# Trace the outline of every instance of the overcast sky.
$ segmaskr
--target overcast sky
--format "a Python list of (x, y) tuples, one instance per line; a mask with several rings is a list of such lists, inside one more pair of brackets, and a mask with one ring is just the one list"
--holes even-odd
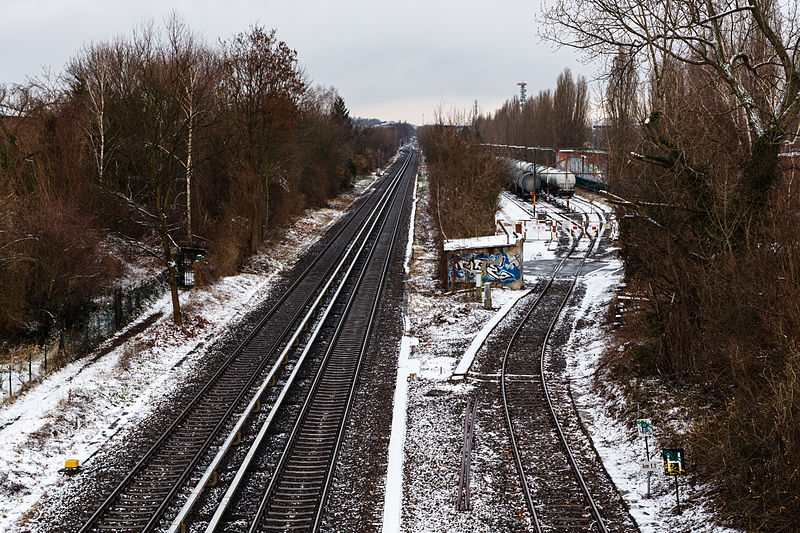
[(416, 124), (431, 120), (435, 109), (470, 111), (477, 99), (481, 113), (491, 112), (518, 91), (517, 82), (527, 81), (529, 94), (555, 85), (555, 77), (566, 67), (591, 79), (599, 72), (597, 66), (578, 63), (579, 55), (571, 50), (558, 50), (537, 38), (537, 22), (541, 0), (475, 1), (410, 0), (393, 2), (346, 0), (328, 1), (306, 0), (193, 0), (138, 0), (125, 2), (93, 0), (0, 0), (0, 83), (19, 83), (48, 67), (57, 73), (84, 43), (109, 39), (117, 35), (130, 35), (133, 28), (147, 18), (161, 23), (173, 9), (210, 43), (244, 31), (253, 23), (276, 29), (278, 37), (298, 52), (298, 59), (314, 83), (337, 87), (354, 116), (406, 121)]

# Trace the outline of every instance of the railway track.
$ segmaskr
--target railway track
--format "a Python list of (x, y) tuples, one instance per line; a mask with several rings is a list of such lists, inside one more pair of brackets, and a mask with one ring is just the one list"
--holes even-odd
[(278, 431), (280, 444), (271, 451), (264, 438), (257, 438), (250, 444), (246, 460), (239, 464), (223, 496), (215, 498), (209, 491), (208, 497), (198, 503), (198, 508), (213, 509), (213, 517), (202, 513), (189, 521), (203, 526), (199, 530), (274, 531), (314, 531), (318, 528), (360, 369), (367, 346), (366, 341), (373, 326), (381, 290), (388, 273), (389, 261), (393, 253), (411, 180), (406, 180), (401, 191), (386, 208), (386, 216), (376, 225), (373, 245), (364, 251), (354, 269), (353, 288), (337, 300), (338, 309), (330, 313), (320, 325), (327, 333), (317, 349), (318, 369), (294, 389), (286, 391), (296, 399), (275, 407), (275, 416), (264, 424), (259, 431), (259, 436), (267, 435), (272, 420), (284, 419)]
[[(358, 294), (352, 273), (365, 266), (364, 251), (382, 239), (373, 230), (386, 224), (386, 215), (396, 203), (397, 193), (403, 194), (415, 167), (415, 154), (407, 153), (390, 172), (329, 239), (327, 243), (246, 339), (224, 362), (130, 471), (109, 492), (102, 503), (82, 525), (79, 531), (147, 531), (163, 529), (171, 522), (181, 529), (183, 520), (172, 519), (177, 514), (183, 518), (187, 502), (196, 500), (205, 486), (217, 486), (222, 460), (241, 447), (243, 437), (249, 437), (250, 418), (263, 418), (262, 402), (273, 409), (287, 396), (284, 392), (295, 376), (302, 373), (310, 345), (322, 328), (320, 316), (328, 314), (340, 294)], [(196, 484), (195, 490), (189, 492), (190, 484)], [(341, 338), (350, 339), (345, 331)]]
[[(505, 422), (511, 443), (511, 452), (533, 528), (537, 533), (545, 532), (590, 531), (608, 533), (607, 520), (596, 502), (580, 467), (583, 461), (574, 454), (567, 437), (557, 403), (569, 398), (568, 385), (555, 373), (548, 371), (547, 358), (550, 342), (561, 314), (571, 295), (585, 263), (596, 247), (605, 223), (603, 213), (583, 199), (572, 205), (581, 205), (584, 226), (577, 231), (590, 238), (573, 276), (559, 278), (559, 273), (570, 256), (577, 252), (579, 240), (572, 238), (570, 248), (535, 298), (506, 345), (500, 367), (500, 392)], [(596, 232), (585, 231), (595, 223)], [(589, 220), (596, 215), (597, 221)]]
[(475, 422), (477, 417), (477, 407), (478, 403), (475, 398), (468, 398), (465, 409), (463, 446), (461, 454), (461, 467), (459, 474), (458, 495), (456, 505), (456, 510), (463, 511), (471, 510), (470, 493), (471, 461)]

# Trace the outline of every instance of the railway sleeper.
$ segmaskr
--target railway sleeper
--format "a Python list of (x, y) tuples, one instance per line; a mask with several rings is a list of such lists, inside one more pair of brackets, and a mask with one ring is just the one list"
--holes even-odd
[(329, 457), (324, 454), (316, 454), (312, 456), (295, 456), (289, 459), (286, 463), (286, 468), (292, 468), (296, 467), (301, 468), (310, 468), (320, 466), (327, 466)]
[(341, 383), (332, 383), (327, 380), (323, 381), (315, 394), (315, 397), (320, 396), (339, 396), (346, 395), (349, 389), (349, 385), (352, 381), (352, 377), (349, 377), (343, 387)]
[(147, 511), (141, 511), (131, 507), (127, 507), (125, 508), (115, 509), (102, 519), (102, 523), (112, 523), (121, 524), (127, 527), (132, 527), (138, 524), (140, 528), (150, 520), (151, 513)]
[(307, 528), (309, 519), (313, 518), (315, 514), (315, 507), (309, 507), (303, 509), (291, 508), (270, 510), (265, 517), (264, 520), (272, 520), (276, 521), (287, 520), (296, 520), (305, 522)]
[(294, 498), (302, 496), (313, 498), (315, 502), (319, 495), (319, 489), (310, 487), (299, 487), (285, 486), (281, 485), (276, 491), (273, 499), (278, 496), (285, 498)]
[(327, 465), (328, 460), (327, 456), (318, 455), (313, 457), (293, 457), (288, 460), (285, 467), (289, 468), (297, 466), (300, 467), (309, 467), (323, 464)]
[(195, 455), (192, 453), (187, 453), (183, 454), (176, 454), (170, 457), (159, 457), (153, 460), (148, 466), (149, 469), (159, 468), (163, 468), (169, 470), (174, 469), (176, 463), (183, 459), (189, 459)]
[(208, 431), (209, 431), (214, 427), (210, 424), (207, 428), (199, 428), (195, 427), (191, 428), (184, 428), (176, 432), (173, 437), (173, 441), (166, 445), (162, 450), (167, 453), (186, 453), (187, 443), (194, 446), (199, 445), (206, 439)]
[(303, 442), (296, 442), (293, 449), (294, 454), (299, 454), (305, 457), (314, 458), (327, 458), (327, 452), (321, 449), (321, 446), (329, 445), (329, 442), (320, 442), (307, 439)]
[(569, 527), (572, 525), (582, 525), (584, 528), (588, 526), (592, 523), (592, 518), (587, 516), (562, 516), (556, 515), (548, 518), (548, 521), (552, 527)]
[(549, 504), (547, 508), (554, 508), (562, 510), (570, 510), (581, 513), (583, 515), (589, 512), (589, 508), (585, 504), (565, 503), (561, 503), (559, 504), (555, 503), (553, 504)]
[(282, 504), (274, 503), (270, 504), (270, 510), (279, 512), (283, 512), (292, 511), (298, 515), (302, 516), (303, 515), (310, 517), (314, 515), (314, 508), (310, 506), (316, 502), (311, 502), (307, 511), (301, 508), (296, 505), (286, 504)]
[(289, 465), (288, 463), (286, 466), (287, 472), (292, 472), (301, 473), (301, 471), (306, 470), (313, 472), (317, 471), (321, 471), (325, 472), (328, 468), (328, 461), (326, 460), (317, 459), (307, 464), (303, 463), (295, 462)]
[(321, 481), (313, 477), (311, 478), (306, 477), (294, 476), (284, 473), (280, 482), (282, 487), (296, 488), (301, 489), (307, 489), (316, 491), (321, 488)]
[(305, 433), (318, 433), (336, 431), (339, 426), (340, 428), (340, 420), (337, 420), (338, 417), (330, 416), (327, 417), (323, 416), (319, 416), (312, 420), (306, 419), (304, 422), (301, 430)]
[(316, 423), (312, 422), (310, 423), (306, 422), (302, 429), (304, 434), (310, 434), (314, 436), (321, 436), (326, 437), (335, 434), (338, 430), (339, 425), (334, 423), (326, 422)]
[(118, 499), (118, 505), (126, 505), (130, 502), (153, 501), (161, 501), (169, 493), (169, 489), (165, 488), (164, 490), (155, 491), (151, 490), (129, 491), (120, 495)]
[[(190, 456), (194, 454), (187, 448), (186, 442), (177, 442), (182, 437), (176, 436), (176, 442), (171, 442), (163, 447), (160, 454), (165, 454), (173, 456), (177, 455), (180, 456)], [(190, 445), (201, 445), (201, 436), (190, 438)], [(203, 437), (202, 440), (203, 441), (208, 437)]]
[(271, 498), (271, 504), (279, 503), (282, 505), (292, 505), (294, 508), (298, 505), (315, 505), (319, 498), (305, 498), (291, 497), (293, 498), (279, 497), (277, 494)]
[(342, 394), (337, 396), (322, 397), (316, 396), (314, 400), (316, 404), (315, 406), (315, 410), (319, 409), (334, 410), (341, 410), (346, 402), (347, 394)]
[(136, 484), (143, 484), (147, 486), (151, 486), (165, 483), (172, 483), (180, 477), (180, 473), (154, 472), (148, 472), (136, 479)]
[(94, 527), (94, 529), (98, 529), (101, 531), (124, 531), (125, 529), (129, 529), (132, 531), (138, 531), (147, 524), (143, 520), (141, 525), (135, 525), (123, 522), (120, 524), (116, 523), (112, 524), (99, 524)]
[(330, 432), (326, 434), (304, 435), (297, 439), (296, 449), (304, 449), (307, 447), (312, 446), (317, 447), (321, 445), (327, 445), (331, 443), (332, 439), (336, 436), (336, 432)]
[(322, 412), (313, 411), (308, 413), (306, 419), (313, 422), (326, 422), (334, 418), (338, 418), (337, 417), (336, 413)]
[(294, 455), (302, 457), (303, 459), (308, 458), (315, 460), (322, 460), (327, 461), (329, 458), (329, 450), (332, 444), (330, 440), (326, 442), (318, 442), (296, 443), (292, 451)]
[(304, 467), (295, 466), (290, 469), (288, 469), (284, 475), (299, 478), (303, 476), (316, 475), (322, 475), (327, 473), (328, 469), (324, 466), (322, 467), (315, 465), (314, 466)]
[(258, 528), (262, 530), (276, 531), (299, 530), (308, 530), (309, 525), (305, 521), (301, 524), (286, 524), (282, 522), (278, 522), (277, 524), (265, 524), (263, 520), (259, 525)]

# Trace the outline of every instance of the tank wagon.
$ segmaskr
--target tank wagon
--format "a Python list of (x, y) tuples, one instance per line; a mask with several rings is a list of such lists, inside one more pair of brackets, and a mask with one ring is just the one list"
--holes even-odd
[(532, 193), (539, 190), (540, 182), (540, 178), (534, 170), (533, 164), (515, 160), (508, 160), (509, 166), (509, 184), (512, 191), (521, 196), (528, 196)]
[(544, 193), (564, 197), (573, 196), (576, 177), (572, 172), (552, 167), (547, 167), (523, 161), (507, 159), (509, 165), (508, 178), (509, 186), (513, 192), (521, 196), (527, 197), (534, 193), (539, 194)]

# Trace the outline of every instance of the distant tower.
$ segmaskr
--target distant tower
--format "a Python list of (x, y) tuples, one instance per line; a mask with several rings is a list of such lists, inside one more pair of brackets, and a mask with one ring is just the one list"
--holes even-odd
[(528, 85), (524, 82), (521, 82), (516, 85), (520, 86), (520, 106), (524, 106), (524, 105), (526, 101), (526, 85)]

